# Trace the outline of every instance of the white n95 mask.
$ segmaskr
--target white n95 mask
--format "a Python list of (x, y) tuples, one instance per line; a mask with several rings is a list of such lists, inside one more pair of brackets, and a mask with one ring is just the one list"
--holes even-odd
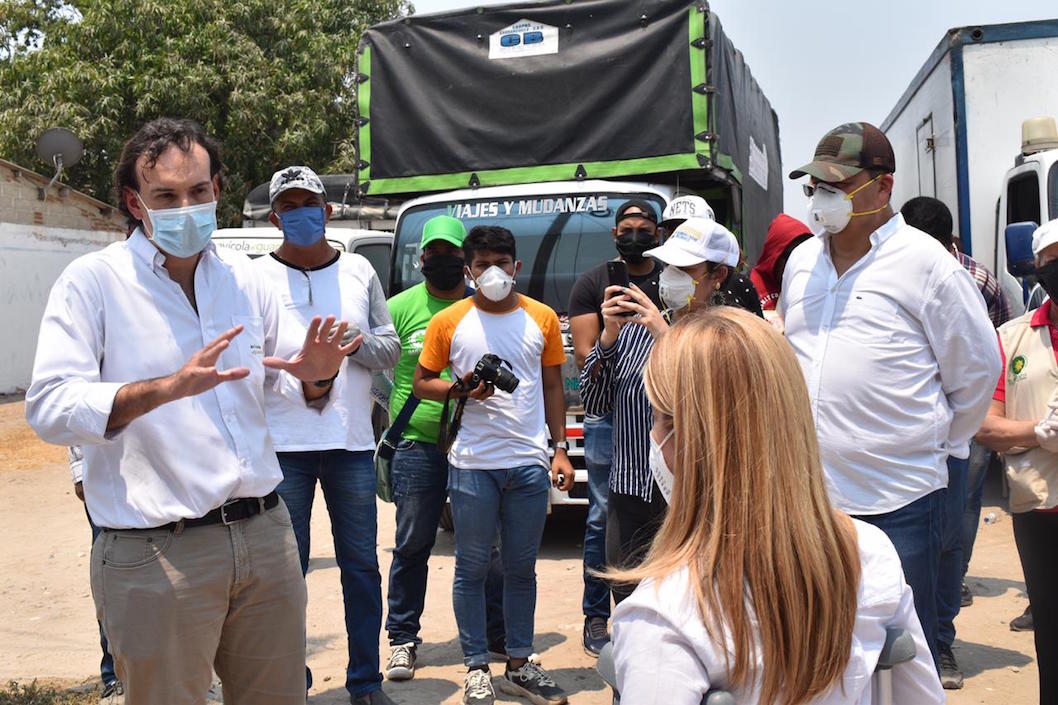
[(514, 284), (514, 278), (501, 268), (493, 264), (483, 272), (476, 280), (477, 287), (485, 297), (494, 302), (500, 302), (508, 296)]

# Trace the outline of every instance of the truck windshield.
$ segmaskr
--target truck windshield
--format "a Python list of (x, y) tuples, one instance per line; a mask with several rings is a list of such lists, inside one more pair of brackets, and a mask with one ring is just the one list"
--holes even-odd
[(421, 231), (426, 221), (438, 215), (451, 215), (460, 219), (468, 230), (480, 225), (499, 225), (510, 230), (516, 238), (517, 258), (524, 263), (516, 281), (516, 290), (546, 304), (562, 315), (566, 312), (574, 280), (586, 270), (616, 256), (612, 233), (616, 210), (629, 199), (638, 198), (653, 203), (659, 215), (665, 205), (657, 194), (580, 193), (444, 202), (413, 207), (404, 212), (397, 223), (393, 250), (394, 264), (391, 276), (391, 296), (423, 280), (419, 265)]

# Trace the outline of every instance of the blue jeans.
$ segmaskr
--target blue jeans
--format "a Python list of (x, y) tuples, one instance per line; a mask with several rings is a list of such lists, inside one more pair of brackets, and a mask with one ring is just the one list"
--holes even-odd
[(508, 657), (527, 658), (533, 650), (536, 586), (535, 564), (546, 517), (550, 477), (548, 469), (539, 465), (494, 470), (449, 468), (449, 491), (455, 529), (456, 561), (453, 585), (453, 603), (465, 665), (469, 667), (488, 665), (486, 629), (485, 587), (497, 526), (501, 536), (501, 558), (504, 570), (503, 606)]
[[(378, 640), (382, 616), (381, 580), (376, 553), (377, 533), (376, 480), (371, 451), (328, 450), (277, 453), (284, 477), (277, 490), (288, 507), (298, 548), (302, 572), (307, 573), (310, 545), (310, 519), (317, 480), (321, 485), (331, 522), (336, 558), (341, 577), (349, 657), (346, 676), (346, 688), (354, 698), (381, 689)], [(307, 687), (311, 686), (311, 673), (307, 670)]]
[(980, 519), (982, 500), (983, 488), (992, 456), (992, 450), (976, 442), (971, 442), (966, 483), (966, 499), (962, 522), (962, 576), (965, 577), (972, 554)]
[(583, 423), (585, 462), (588, 475), (588, 510), (584, 538), (583, 575), (584, 587), (582, 605), (584, 617), (610, 617), (610, 587), (604, 581), (590, 574), (589, 569), (599, 570), (606, 566), (605, 553), (607, 502), (609, 493), (609, 480), (613, 454), (613, 428), (611, 415), (596, 419), (586, 418)]
[(939, 567), (936, 604), (938, 623), (937, 639), (944, 644), (951, 647), (955, 638), (954, 620), (959, 613), (961, 604), (961, 588), (963, 573), (962, 546), (962, 531), (969, 460), (949, 457), (947, 462), (949, 478), (943, 512), (942, 546)]
[(912, 590), (917, 614), (936, 665), (937, 659), (937, 588), (942, 539), (942, 526), (946, 489), (939, 489), (895, 511), (877, 515), (865, 515), (854, 517), (879, 527), (892, 542), (901, 561), (905, 579)]
[[(101, 622), (97, 622), (99, 627), (100, 643), (102, 654), (100, 665), (100, 672), (101, 680), (104, 686), (108, 686), (117, 680), (113, 657), (109, 652), (108, 641), (103, 626)], [(94, 524), (86, 507), (85, 512), (91, 528), (93, 545), (102, 530)]]
[[(440, 517), (447, 498), (448, 460), (433, 443), (403, 440), (398, 445), (391, 464), (391, 478), (396, 514), (395, 546), (389, 576), (387, 629), (390, 645), (423, 643), (419, 633), (427, 586), (428, 560), (435, 542)], [(489, 645), (500, 644), (505, 636), (503, 617), (503, 575), (498, 550), (494, 549), (485, 588), (487, 632)]]

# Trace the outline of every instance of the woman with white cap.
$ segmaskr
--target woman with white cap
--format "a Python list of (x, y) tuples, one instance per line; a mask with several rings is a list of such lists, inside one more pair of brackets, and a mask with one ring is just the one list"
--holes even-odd
[[(724, 227), (706, 218), (690, 218), (679, 225), (662, 246), (645, 253), (668, 265), (659, 278), (659, 295), (667, 308), (661, 312), (638, 287), (609, 287), (601, 310), (604, 326), (598, 342), (587, 357), (579, 383), (586, 414), (613, 414), (614, 451), (607, 519), (606, 558), (609, 565), (629, 568), (641, 561), (664, 516), (669, 486), (656, 486), (648, 461), (652, 411), (643, 386), (642, 369), (656, 340), (667, 331), (671, 322), (710, 306), (732, 304), (761, 316), (759, 301), (748, 278), (735, 271), (741, 255), (735, 236)], [(616, 603), (628, 596), (634, 586), (612, 586)]]

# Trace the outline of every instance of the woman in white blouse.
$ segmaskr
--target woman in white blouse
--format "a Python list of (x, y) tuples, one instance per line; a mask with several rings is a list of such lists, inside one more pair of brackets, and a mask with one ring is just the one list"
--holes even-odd
[(698, 705), (706, 692), (714, 687), (731, 692), (739, 704), (788, 705), (812, 703), (867, 705), (871, 700), (870, 681), (888, 626), (904, 627), (915, 637), (917, 657), (893, 670), (894, 702), (926, 705), (945, 701), (895, 550), (881, 530), (849, 518), (829, 504), (804, 378), (794, 355), (784, 339), (759, 317), (733, 308), (717, 307), (678, 322), (656, 345), (642, 375), (654, 410), (650, 462), (659, 486), (670, 495), (668, 513), (644, 563), (635, 569), (608, 572), (607, 579), (642, 583), (616, 610), (613, 622), (614, 654), (621, 701), (637, 705)]

